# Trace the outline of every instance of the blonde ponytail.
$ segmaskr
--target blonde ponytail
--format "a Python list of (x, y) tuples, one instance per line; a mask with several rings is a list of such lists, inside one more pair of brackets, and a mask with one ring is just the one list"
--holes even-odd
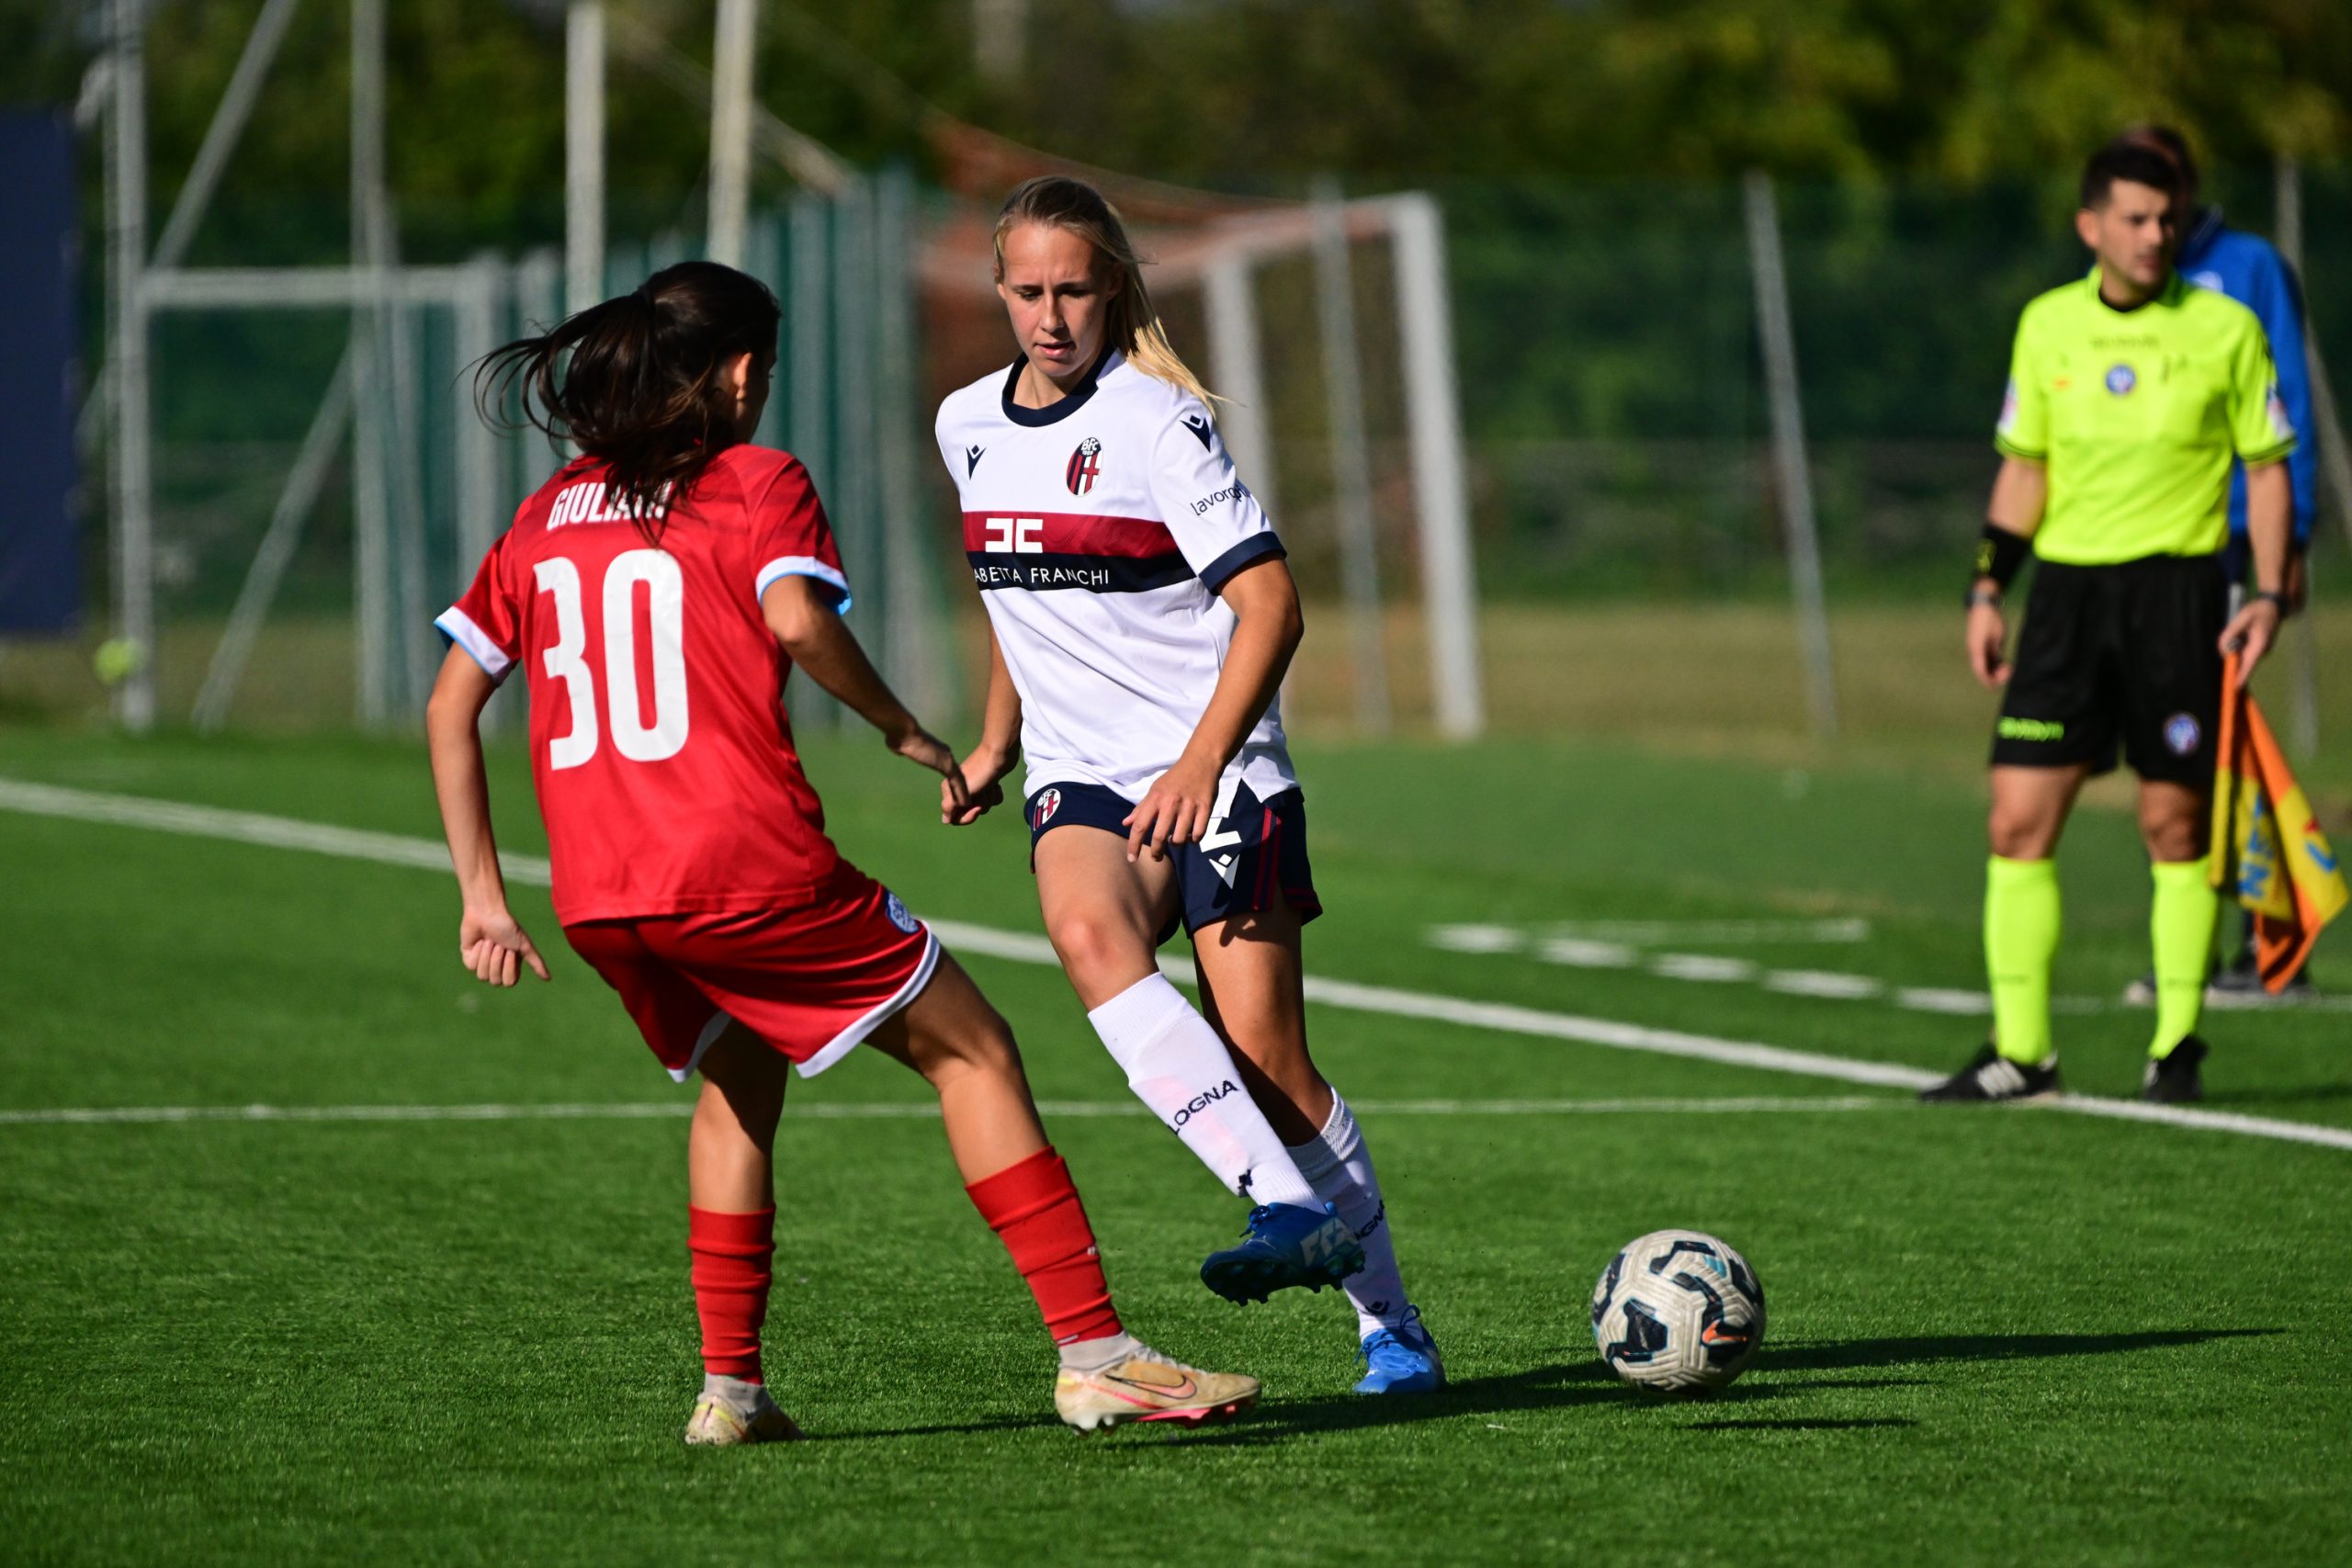
[(1012, 229), (1030, 222), (1069, 231), (1089, 241), (1104, 270), (1116, 274), (1120, 287), (1111, 301), (1107, 331), (1110, 343), (1141, 371), (1198, 399), (1213, 412), (1219, 400), (1177, 354), (1152, 306), (1142, 274), (1142, 263), (1117, 211), (1092, 186), (1065, 175), (1043, 175), (1023, 182), (1009, 196), (996, 226), (993, 242), (995, 276), (1001, 283), (1005, 274), (1005, 239)]

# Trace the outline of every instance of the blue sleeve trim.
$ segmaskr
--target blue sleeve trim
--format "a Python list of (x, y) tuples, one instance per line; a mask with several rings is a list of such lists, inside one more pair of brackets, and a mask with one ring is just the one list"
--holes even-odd
[(1199, 572), (1202, 582), (1213, 593), (1219, 592), (1227, 582), (1243, 569), (1262, 559), (1286, 557), (1286, 551), (1274, 533), (1270, 530), (1253, 535), (1228, 549)]
[(453, 606), (436, 618), (434, 624), (445, 643), (463, 649), (494, 683), (502, 684), (514, 669), (515, 661), (501, 649), (461, 610)]
[(763, 600), (767, 589), (785, 576), (804, 576), (816, 581), (831, 590), (833, 606), (838, 614), (846, 614), (854, 602), (846, 579), (841, 571), (813, 558), (797, 556), (778, 558), (763, 566), (757, 574), (755, 583), (755, 601)]

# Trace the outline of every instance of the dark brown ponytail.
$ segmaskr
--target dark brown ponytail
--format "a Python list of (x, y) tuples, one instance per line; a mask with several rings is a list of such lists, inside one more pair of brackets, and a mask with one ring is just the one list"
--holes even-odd
[(571, 315), (545, 335), (522, 337), (487, 355), (475, 367), (477, 412), (488, 422), (520, 428), (496, 412), (512, 389), (519, 394), (523, 420), (558, 442), (568, 440), (607, 465), (606, 506), (630, 513), (650, 542), (657, 542), (672, 499), (686, 496), (709, 463), (733, 441), (734, 394), (721, 374), (728, 361), (747, 351), (764, 363), (775, 352), (780, 309), (767, 287), (741, 271), (713, 262), (689, 261), (660, 270), (637, 289)]

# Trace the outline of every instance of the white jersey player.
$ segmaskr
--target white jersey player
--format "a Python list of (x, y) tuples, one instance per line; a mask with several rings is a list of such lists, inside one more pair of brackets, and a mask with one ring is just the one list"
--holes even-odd
[[(967, 556), (1022, 705), (1027, 788), (1090, 784), (1136, 802), (1185, 750), (1225, 660), (1237, 616), (1218, 594), (1245, 569), (1284, 553), (1262, 509), (1238, 476), (1207, 410), (1195, 395), (1146, 373), (1110, 347), (1081, 383), (1049, 408), (1027, 409), (1015, 400), (1023, 365), (988, 377), (945, 400), (936, 425), (944, 456), (958, 474)], [(1284, 744), (1277, 700), (1269, 703), (1218, 779), (1223, 800), (1245, 785), (1262, 802), (1298, 787)]]
[[(1357, 1308), (1366, 1393), (1427, 1392), (1444, 1382), (1438, 1350), (1403, 1289), (1380, 1189), (1351, 1113), (1314, 1066), (1305, 1036), (1299, 928), (1320, 913), (1307, 854), (1303, 799), (1283, 738), (1276, 693), (1303, 630), (1295, 588), (1267, 515), (1235, 470), (1201, 385), (1167, 343), (1118, 214), (1088, 185), (1054, 175), (1026, 182), (1009, 198), (995, 231), (995, 276), (1021, 356), (944, 401), (936, 426), (942, 457), (960, 491), (965, 549), (993, 633), (985, 734), (963, 764), (967, 802), (942, 798), (947, 821), (967, 824), (1003, 798), (1000, 782), (1026, 753), (1026, 815), (1046, 928), (1091, 1022), (1135, 1091), (1251, 1210), (1244, 1240), (1204, 1262), (1203, 1280), (1228, 1300), (1261, 1300), (1274, 1289), (1341, 1283)], [(1193, 937), (1204, 1006), (1196, 1011), (1157, 969), (1154, 951), (1182, 925)]]

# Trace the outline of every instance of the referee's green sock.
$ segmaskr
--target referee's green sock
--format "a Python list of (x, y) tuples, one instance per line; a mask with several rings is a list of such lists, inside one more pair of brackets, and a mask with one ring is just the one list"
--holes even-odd
[(2001, 1056), (2022, 1063), (2037, 1064), (2051, 1056), (2050, 980), (2061, 924), (2060, 891), (2053, 860), (2008, 860), (1996, 855), (1989, 858), (1984, 908), (1984, 947), (1994, 1010), (1996, 1043)]
[(2190, 862), (2152, 863), (2154, 892), (2151, 920), (2157, 1018), (2149, 1055), (2161, 1059), (2196, 1030), (2200, 1017), (2213, 932), (2218, 915), (2219, 897), (2208, 880), (2208, 859)]

